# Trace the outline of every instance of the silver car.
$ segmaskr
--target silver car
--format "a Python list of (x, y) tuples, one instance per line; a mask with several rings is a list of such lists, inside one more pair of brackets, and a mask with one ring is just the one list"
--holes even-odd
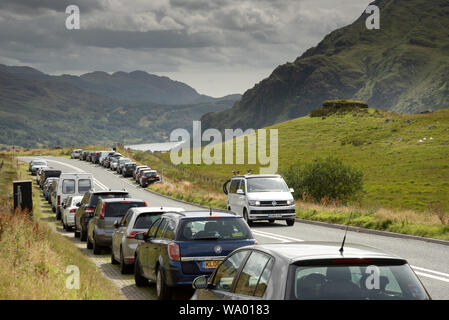
[(130, 208), (124, 217), (120, 220), (117, 220), (113, 223), (116, 229), (112, 236), (111, 259), (111, 263), (114, 264), (120, 263), (120, 270), (123, 275), (132, 271), (135, 257), (135, 251), (140, 240), (135, 239), (135, 235), (139, 233), (143, 233), (147, 232), (152, 223), (158, 219), (164, 212), (180, 212), (185, 210), (181, 208), (171, 207), (142, 207), (138, 208)]
[(83, 197), (84, 196), (71, 196), (65, 200), (64, 204), (61, 211), (61, 219), (64, 230), (69, 231), (74, 227), (75, 223), (75, 215), (78, 208), (78, 207), (75, 205), (80, 203)]

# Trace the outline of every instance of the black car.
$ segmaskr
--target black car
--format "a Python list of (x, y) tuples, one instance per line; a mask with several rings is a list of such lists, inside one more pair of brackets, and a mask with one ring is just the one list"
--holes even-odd
[(135, 169), (137, 165), (136, 163), (132, 162), (130, 163), (126, 163), (123, 168), (122, 171), (123, 178), (124, 177), (132, 176)]
[(87, 226), (89, 221), (93, 215), (95, 209), (99, 200), (101, 199), (116, 198), (130, 198), (128, 191), (124, 190), (95, 191), (90, 190), (85, 194), (75, 215), (75, 220), (74, 233), (75, 237), (80, 237), (80, 241), (86, 241), (87, 237)]
[(231, 212), (214, 212), (209, 211), (193, 211), (171, 212), (162, 214), (160, 218), (154, 222), (147, 233), (135, 235), (135, 239), (145, 241), (138, 244), (136, 251), (135, 266), (135, 281), (137, 286), (147, 285), (149, 280), (156, 282), (156, 289), (159, 299), (170, 299), (174, 288), (191, 289), (192, 281), (199, 275), (210, 275), (221, 261), (231, 252), (237, 248), (255, 244), (255, 240), (250, 229), (242, 217), (238, 216)]
[(192, 299), (205, 300), (217, 299), (222, 300), (240, 300), (255, 299), (278, 300), (429, 300), (430, 296), (405, 259), (366, 246), (346, 244), (344, 251), (340, 252), (341, 243), (315, 242), (270, 244), (244, 247), (236, 250), (227, 257), (209, 278), (205, 276), (196, 278), (193, 283), (193, 287), (197, 289)]
[(43, 188), (44, 182), (49, 178), (59, 178), (62, 172), (61, 170), (50, 168), (43, 168), (41, 174), (39, 184), (40, 187)]

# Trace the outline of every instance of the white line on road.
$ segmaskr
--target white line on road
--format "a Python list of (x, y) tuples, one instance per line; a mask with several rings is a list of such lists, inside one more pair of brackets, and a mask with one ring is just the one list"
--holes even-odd
[(268, 236), (281, 238), (283, 240), (288, 240), (297, 242), (301, 242), (305, 240), (290, 237), (277, 234), (269, 233), (270, 232), (261, 231), (258, 229), (254, 230), (253, 231), (252, 229), (253, 233), (258, 233), (263, 236), (263, 235), (267, 235)]

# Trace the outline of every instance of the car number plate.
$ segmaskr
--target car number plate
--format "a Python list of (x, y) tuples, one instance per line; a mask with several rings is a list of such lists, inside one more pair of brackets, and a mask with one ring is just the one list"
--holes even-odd
[(203, 263), (203, 267), (206, 269), (215, 269), (221, 262), (221, 260), (213, 260), (209, 261), (204, 261)]
[(269, 214), (269, 217), (278, 218), (282, 217), (282, 215), (280, 214)]

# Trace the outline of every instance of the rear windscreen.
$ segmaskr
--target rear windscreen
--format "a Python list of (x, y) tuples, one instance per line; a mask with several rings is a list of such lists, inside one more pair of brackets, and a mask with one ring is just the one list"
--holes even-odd
[(129, 194), (119, 193), (112, 193), (110, 194), (94, 194), (91, 196), (90, 205), (92, 206), (96, 206), (96, 203), (97, 205), (99, 199), (109, 199), (124, 198), (128, 198), (130, 197)]
[(62, 185), (62, 193), (67, 194), (73, 194), (75, 191), (75, 180), (69, 179), (64, 179)]
[(123, 217), (130, 208), (137, 207), (144, 207), (146, 203), (142, 202), (129, 202), (125, 201), (123, 202), (119, 202), (107, 203), (105, 213), (105, 217)]
[(152, 224), (154, 222), (161, 216), (162, 212), (157, 214), (151, 213), (143, 213), (138, 216), (134, 225), (134, 229), (143, 229), (147, 230)]
[(306, 300), (420, 300), (429, 299), (420, 282), (407, 264), (399, 265), (374, 265), (350, 265), (304, 266), (299, 266), (293, 265), (289, 273), (289, 278), (288, 282), (291, 287), (289, 299)]
[(252, 238), (252, 236), (249, 228), (241, 218), (209, 218), (205, 219), (203, 218), (196, 220), (187, 220), (183, 223), (180, 238), (185, 241), (194, 240), (239, 240)]
[(92, 188), (91, 181), (90, 179), (80, 179), (78, 182), (78, 192), (80, 193), (84, 193), (88, 191)]

